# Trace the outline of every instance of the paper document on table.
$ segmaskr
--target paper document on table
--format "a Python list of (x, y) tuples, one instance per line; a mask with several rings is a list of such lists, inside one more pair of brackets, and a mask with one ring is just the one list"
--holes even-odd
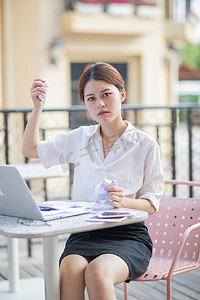
[(46, 201), (39, 204), (38, 204), (40, 208), (44, 208), (48, 209), (49, 208), (54, 209), (65, 210), (68, 212), (81, 212), (86, 210), (89, 211), (93, 209), (94, 203), (84, 202), (80, 201), (82, 202), (63, 201)]

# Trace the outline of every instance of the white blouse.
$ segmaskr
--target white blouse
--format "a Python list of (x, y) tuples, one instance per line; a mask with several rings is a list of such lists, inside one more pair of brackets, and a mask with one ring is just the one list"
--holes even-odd
[(44, 167), (48, 168), (54, 165), (69, 163), (75, 164), (73, 187), (73, 193), (72, 197), (73, 201), (87, 201), (91, 202), (96, 201), (97, 197), (95, 193), (95, 187), (104, 179), (116, 180), (118, 186), (123, 188), (125, 196), (130, 198), (137, 199), (142, 198), (149, 199), (157, 211), (159, 207), (159, 200), (163, 194), (164, 190), (164, 179), (163, 172), (160, 160), (159, 148), (157, 143), (153, 138), (141, 131), (135, 128), (130, 122), (126, 121), (129, 124), (124, 132), (114, 144), (111, 149), (106, 158), (104, 158), (102, 139), (100, 133), (100, 125), (87, 126), (83, 126), (64, 134), (58, 134), (52, 139), (39, 142), (37, 149), (39, 157)]

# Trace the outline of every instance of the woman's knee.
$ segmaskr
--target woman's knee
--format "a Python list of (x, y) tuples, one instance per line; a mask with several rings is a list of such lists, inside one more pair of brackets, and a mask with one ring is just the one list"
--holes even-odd
[(88, 264), (87, 260), (85, 258), (78, 255), (70, 255), (63, 258), (63, 259), (60, 266), (60, 280), (65, 279), (68, 281), (74, 280), (76, 278), (81, 277), (85, 278), (84, 277), (85, 270)]
[(103, 255), (98, 257), (89, 263), (85, 271), (85, 280), (87, 286), (91, 283), (94, 285), (98, 285), (105, 286), (111, 285), (110, 286), (118, 284), (124, 281), (128, 278), (129, 273), (129, 269), (128, 266), (125, 261), (121, 259), (121, 258), (115, 255), (109, 254), (105, 254)]
[(95, 261), (91, 261), (86, 268), (85, 273), (85, 278), (86, 286), (89, 286), (90, 284), (94, 286), (97, 285), (102, 285), (106, 282), (107, 284), (109, 280), (109, 278), (107, 278), (107, 272), (105, 264), (104, 266), (101, 262)]
[(85, 284), (85, 280), (84, 276), (85, 272), (85, 269), (88, 263), (86, 259), (83, 257), (76, 255), (69, 255), (64, 258), (61, 263), (60, 268), (60, 291), (61, 299), (76, 299), (81, 300), (79, 299), (84, 299)]

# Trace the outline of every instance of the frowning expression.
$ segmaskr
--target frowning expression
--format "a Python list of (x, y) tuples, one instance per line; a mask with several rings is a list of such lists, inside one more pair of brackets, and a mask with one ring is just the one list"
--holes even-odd
[(115, 86), (105, 81), (91, 79), (86, 83), (84, 91), (84, 99), (86, 107), (92, 118), (100, 124), (107, 123), (111, 122), (117, 118), (121, 118), (121, 102), (123, 102), (125, 98), (125, 89), (120, 90)]

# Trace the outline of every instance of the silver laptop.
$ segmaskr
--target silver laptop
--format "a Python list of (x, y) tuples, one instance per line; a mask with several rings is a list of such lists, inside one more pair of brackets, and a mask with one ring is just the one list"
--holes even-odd
[(4, 215), (35, 220), (49, 221), (52, 220), (63, 218), (80, 214), (86, 213), (89, 211), (85, 211), (67, 212), (67, 208), (65, 209), (59, 209), (51, 207), (41, 206), (37, 205), (26, 183), (15, 166), (9, 165), (0, 165), (0, 215)]

